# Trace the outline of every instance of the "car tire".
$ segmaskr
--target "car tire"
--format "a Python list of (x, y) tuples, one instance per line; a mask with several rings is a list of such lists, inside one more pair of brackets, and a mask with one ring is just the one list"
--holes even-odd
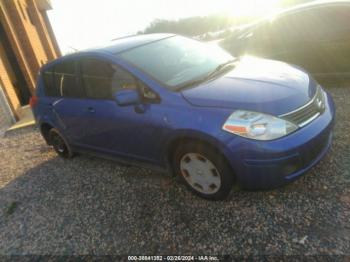
[(73, 150), (72, 152), (71, 148), (67, 142), (67, 140), (62, 136), (58, 130), (53, 128), (49, 132), (49, 137), (50, 145), (52, 145), (57, 154), (63, 158), (64, 158), (68, 159), (73, 157), (74, 155)]
[(176, 149), (173, 156), (173, 165), (174, 171), (187, 186), (191, 191), (203, 198), (211, 200), (223, 200), (228, 196), (233, 186), (235, 179), (233, 172), (226, 160), (217, 150), (210, 146), (203, 143), (198, 143), (190, 142)]

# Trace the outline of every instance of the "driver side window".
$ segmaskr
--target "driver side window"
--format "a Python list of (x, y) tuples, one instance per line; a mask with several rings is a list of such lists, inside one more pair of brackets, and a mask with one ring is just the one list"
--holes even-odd
[(81, 72), (83, 85), (84, 85), (86, 94), (88, 98), (97, 99), (113, 99), (113, 94), (120, 90), (125, 89), (139, 89), (144, 99), (147, 101), (157, 98), (157, 95), (153, 92), (146, 86), (139, 81), (132, 75), (128, 72), (119, 66), (115, 64), (100, 59), (92, 58), (86, 58), (81, 61)]
[(82, 59), (81, 63), (82, 79), (86, 92), (87, 98), (100, 99), (113, 99), (113, 94), (119, 90), (124, 89), (137, 88), (137, 82), (135, 78), (130, 74), (118, 66), (109, 62), (93, 58)]

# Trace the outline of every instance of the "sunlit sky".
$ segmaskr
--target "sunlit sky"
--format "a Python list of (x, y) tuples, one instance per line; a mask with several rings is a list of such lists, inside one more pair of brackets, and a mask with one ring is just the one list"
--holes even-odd
[(145, 29), (154, 19), (167, 19), (171, 20), (193, 16), (202, 16), (221, 13), (235, 17), (240, 16), (260, 16), (273, 11), (277, 6), (279, 0), (51, 0), (53, 8), (48, 14), (53, 28), (63, 54), (64, 53), (71, 52), (75, 49), (82, 49), (99, 45), (107, 42), (114, 38), (134, 34), (138, 31)]

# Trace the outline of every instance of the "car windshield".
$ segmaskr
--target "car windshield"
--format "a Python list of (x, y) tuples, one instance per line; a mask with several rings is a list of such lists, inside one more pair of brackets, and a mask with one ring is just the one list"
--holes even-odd
[(233, 57), (224, 50), (213, 44), (208, 44), (204, 43), (184, 37), (179, 36), (175, 36), (155, 42), (131, 49), (120, 54), (121, 57), (151, 76), (170, 90), (175, 90), (180, 86), (202, 78), (214, 71), (221, 65), (233, 59)]

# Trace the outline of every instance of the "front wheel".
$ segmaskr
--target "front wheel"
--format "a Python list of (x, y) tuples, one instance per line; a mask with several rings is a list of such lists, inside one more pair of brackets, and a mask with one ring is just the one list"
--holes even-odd
[(204, 144), (193, 143), (189, 143), (180, 147), (175, 151), (173, 163), (176, 174), (179, 175), (191, 191), (204, 198), (214, 200), (221, 200), (226, 198), (231, 191), (234, 181), (234, 175), (229, 165), (221, 154), (211, 147)]

